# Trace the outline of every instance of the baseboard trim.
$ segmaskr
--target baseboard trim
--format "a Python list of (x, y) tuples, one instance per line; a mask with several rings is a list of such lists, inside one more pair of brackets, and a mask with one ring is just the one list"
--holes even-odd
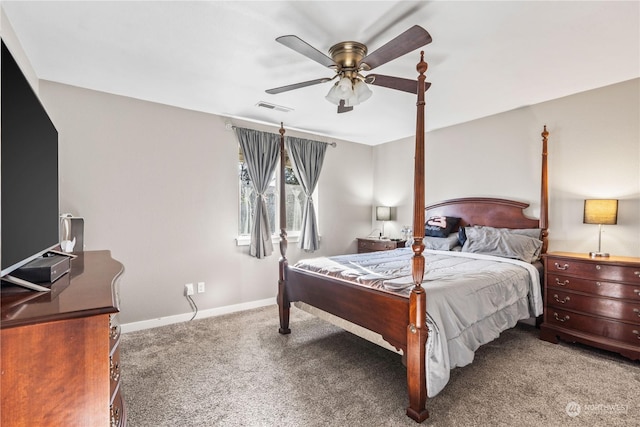
[[(125, 333), (148, 329), (178, 323), (190, 321), (193, 316), (192, 313), (181, 314), (136, 322), (121, 324), (121, 332)], [(195, 319), (200, 319), (222, 315), (276, 304), (276, 300), (274, 296), (271, 298), (226, 306), (199, 311)]]

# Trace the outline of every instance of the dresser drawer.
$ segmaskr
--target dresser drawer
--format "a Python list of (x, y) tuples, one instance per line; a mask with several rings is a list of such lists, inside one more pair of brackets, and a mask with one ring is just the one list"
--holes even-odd
[(592, 294), (614, 298), (620, 298), (640, 301), (640, 284), (633, 285), (607, 281), (594, 280), (556, 274), (552, 273), (547, 273), (547, 286), (551, 288), (569, 290), (575, 290)]
[(640, 347), (640, 327), (637, 325), (601, 318), (580, 314), (552, 307), (548, 307), (545, 319), (545, 323), (552, 327), (556, 327), (585, 332), (585, 333), (628, 343), (635, 345)]
[(572, 260), (549, 257), (547, 261), (547, 267), (549, 274), (559, 274), (572, 276), (576, 275), (582, 278), (598, 280), (622, 281), (640, 284), (640, 266), (625, 266), (608, 264), (598, 261), (588, 262), (577, 260)]
[(602, 316), (610, 318), (634, 323), (640, 326), (640, 302), (635, 303), (622, 300), (589, 296), (570, 292), (555, 290), (549, 290), (546, 296), (546, 303), (551, 308), (574, 310), (591, 314), (595, 316)]
[(392, 250), (397, 248), (397, 244), (395, 241), (385, 240), (372, 240), (358, 239), (358, 252), (362, 253), (365, 252), (381, 251)]

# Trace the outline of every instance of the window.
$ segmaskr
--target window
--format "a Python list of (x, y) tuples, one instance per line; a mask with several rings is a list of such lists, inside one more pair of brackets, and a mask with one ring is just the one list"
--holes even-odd
[[(287, 229), (287, 234), (297, 235), (301, 228), (305, 196), (303, 191), (291, 167), (290, 160), (285, 152), (285, 181)], [(255, 211), (255, 205), (254, 192), (244, 160), (242, 150), (239, 149), (239, 231), (240, 236), (249, 236), (251, 229), (252, 221)], [(278, 195), (279, 185), (279, 173), (276, 172), (269, 185), (266, 195), (266, 201), (271, 231), (274, 236), (279, 235), (279, 218), (277, 214), (279, 210), (279, 199)]]

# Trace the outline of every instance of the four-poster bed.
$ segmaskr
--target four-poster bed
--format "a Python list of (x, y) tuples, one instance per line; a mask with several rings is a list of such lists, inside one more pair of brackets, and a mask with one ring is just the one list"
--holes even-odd
[[(543, 134), (540, 220), (525, 217), (523, 210), (530, 205), (524, 203), (494, 198), (469, 198), (455, 199), (425, 207), (424, 94), (425, 76), (427, 65), (421, 52), (421, 59), (417, 66), (418, 74), (416, 139), (415, 146), (414, 192), (413, 220), (414, 240), (411, 251), (399, 249), (390, 252), (403, 251), (409, 271), (410, 283), (400, 293), (370, 286), (363, 286), (361, 278), (351, 281), (318, 273), (289, 265), (286, 255), (287, 245), (286, 221), (284, 203), (280, 203), (280, 251), (278, 292), (277, 301), (279, 308), (281, 334), (290, 334), (289, 323), (290, 306), (292, 302), (300, 302), (330, 314), (379, 335), (394, 348), (402, 352), (403, 361), (406, 365), (409, 405), (406, 410), (407, 415), (418, 422), (424, 421), (429, 415), (426, 408), (427, 392), (427, 341), (429, 334), (427, 307), (427, 291), (423, 285), (425, 270), (425, 253), (424, 235), (425, 217), (443, 216), (460, 218), (459, 229), (471, 225), (495, 227), (505, 229), (540, 229), (541, 252), (546, 251), (548, 210), (546, 148), (548, 133), (545, 126)], [(281, 172), (284, 167), (284, 129), (281, 125)], [(284, 194), (284, 180), (281, 180), (280, 195)]]

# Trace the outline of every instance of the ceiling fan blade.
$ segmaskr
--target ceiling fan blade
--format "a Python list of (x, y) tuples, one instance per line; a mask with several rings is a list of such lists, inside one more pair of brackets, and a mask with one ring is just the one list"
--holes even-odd
[(364, 65), (363, 70), (370, 70), (388, 62), (429, 43), (432, 41), (430, 34), (420, 26), (416, 25), (406, 31), (365, 57), (360, 61), (360, 65)]
[(332, 58), (324, 54), (295, 35), (286, 35), (276, 38), (276, 41), (323, 65), (327, 67), (336, 67), (336, 64)]
[(343, 113), (348, 112), (353, 110), (353, 106), (348, 106), (350, 107), (345, 106), (345, 100), (341, 99), (337, 109), (337, 113)]
[(266, 90), (266, 93), (271, 94), (278, 94), (284, 92), (301, 88), (313, 85), (327, 82), (333, 80), (330, 78), (322, 78), (304, 82), (303, 82)]
[[(364, 81), (368, 84), (385, 87), (414, 94), (417, 94), (418, 86), (418, 81), (414, 80), (397, 77), (375, 74), (368, 74)], [(432, 84), (425, 81), (425, 93)]]

